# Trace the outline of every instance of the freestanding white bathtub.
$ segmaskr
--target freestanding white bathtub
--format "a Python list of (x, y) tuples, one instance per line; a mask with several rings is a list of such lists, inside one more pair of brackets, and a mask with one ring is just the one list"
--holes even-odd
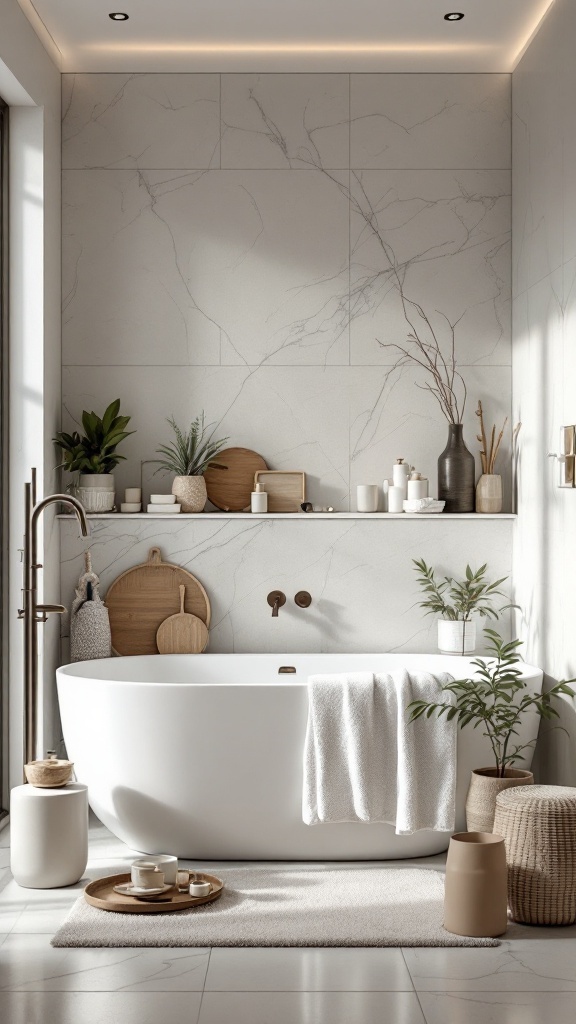
[[(194, 859), (293, 860), (362, 860), (419, 857), (441, 852), (448, 846), (448, 833), (423, 831), (407, 837), (395, 836), (393, 825), (357, 823), (304, 825), (301, 818), (302, 756), (307, 716), (307, 676), (319, 672), (414, 670), (448, 671), (458, 679), (473, 672), (469, 659), (437, 655), (367, 654), (363, 655), (212, 654), (127, 657), (88, 661), (62, 667), (56, 672), (65, 743), (79, 780), (88, 785), (90, 804), (103, 823), (132, 849), (146, 853), (167, 852)], [(479, 730), (466, 729), (458, 735), (457, 829), (465, 828), (464, 807), (471, 769), (492, 764), (491, 749)], [(537, 736), (538, 717), (526, 717), (518, 742), (527, 742)], [(541, 688), (542, 672), (526, 665), (522, 671), (535, 690)], [(279, 670), (284, 667), (297, 669), (287, 674)]]

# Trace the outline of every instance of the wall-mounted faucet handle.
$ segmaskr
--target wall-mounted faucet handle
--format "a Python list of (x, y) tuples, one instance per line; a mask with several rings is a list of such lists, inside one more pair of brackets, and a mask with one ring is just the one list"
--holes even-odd
[(301, 608), (307, 608), (311, 605), (312, 601), (312, 597), (308, 592), (304, 591), (299, 591), (295, 596), (294, 600), (297, 606)]
[(272, 608), (272, 617), (278, 617), (279, 608), (283, 606), (286, 602), (286, 597), (283, 592), (276, 590), (269, 593), (267, 597), (267, 602)]

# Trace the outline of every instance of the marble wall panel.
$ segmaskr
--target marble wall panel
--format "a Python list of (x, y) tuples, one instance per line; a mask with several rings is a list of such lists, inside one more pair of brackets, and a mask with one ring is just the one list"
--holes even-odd
[(62, 167), (67, 168), (205, 168), (219, 165), (220, 121), (220, 76), (215, 74), (63, 74), (62, 79), (63, 125), (62, 146)]
[[(435, 624), (416, 607), (419, 596), (411, 559), (423, 557), (447, 573), (462, 574), (472, 551), (488, 559), (492, 573), (509, 576), (512, 521), (487, 522), (449, 521), (440, 532), (435, 521), (312, 521), (308, 518), (292, 522), (229, 519), (162, 523), (157, 521), (93, 522), (91, 549), (94, 569), (101, 576), (103, 594), (117, 574), (146, 560), (150, 546), (160, 546), (164, 559), (183, 565), (199, 577), (209, 593), (212, 609), (210, 650), (216, 652), (429, 651), (435, 649)], [(83, 546), (74, 523), (62, 521), (62, 596), (69, 602), (78, 575), (83, 571)], [(272, 589), (281, 589), (288, 598), (277, 619), (273, 619), (265, 597)], [(292, 598), (300, 589), (307, 589), (314, 599), (309, 609), (297, 609)], [(508, 619), (502, 619), (502, 632), (507, 633)]]

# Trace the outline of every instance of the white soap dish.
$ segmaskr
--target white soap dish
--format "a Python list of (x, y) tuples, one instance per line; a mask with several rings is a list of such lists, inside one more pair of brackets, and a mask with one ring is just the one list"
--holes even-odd
[(150, 494), (150, 503), (157, 505), (171, 505), (176, 503), (176, 494)]
[(166, 515), (179, 514), (181, 511), (181, 504), (151, 504), (153, 503), (147, 505), (147, 512), (150, 514), (168, 514)]

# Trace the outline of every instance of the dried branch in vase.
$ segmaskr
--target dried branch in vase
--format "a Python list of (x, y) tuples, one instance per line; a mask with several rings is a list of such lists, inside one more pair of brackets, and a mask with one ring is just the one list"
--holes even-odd
[[(480, 433), (476, 436), (481, 445), (480, 453), (482, 465), (483, 474), (491, 475), (494, 474), (496, 458), (498, 454), (508, 420), (507, 416), (496, 440), (496, 426), (493, 424), (490, 436), (490, 447), (487, 442), (483, 413), (482, 403), (479, 399), (476, 413), (480, 422)], [(514, 434), (516, 435), (520, 427), (520, 423), (515, 430)]]

